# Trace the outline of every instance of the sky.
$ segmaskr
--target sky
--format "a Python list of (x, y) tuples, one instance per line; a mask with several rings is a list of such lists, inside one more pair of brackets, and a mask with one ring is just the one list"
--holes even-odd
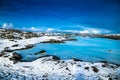
[(0, 25), (2, 26), (3, 23), (8, 23), (12, 24), (16, 28), (27, 30), (38, 31), (58, 31), (77, 32), (86, 32), (105, 33), (120, 33), (120, 1), (118, 0), (0, 0)]

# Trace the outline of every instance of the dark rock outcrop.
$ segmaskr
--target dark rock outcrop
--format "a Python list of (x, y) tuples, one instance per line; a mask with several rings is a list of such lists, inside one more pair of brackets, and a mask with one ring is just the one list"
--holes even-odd
[(11, 47), (18, 47), (18, 44), (16, 44)]
[(106, 64), (102, 64), (102, 67), (106, 67)]
[(79, 41), (77, 39), (71, 38), (66, 41)]
[(99, 69), (94, 66), (92, 66), (94, 72), (97, 72), (95, 73), (99, 72)]
[(13, 42), (15, 40), (13, 39), (8, 40)]
[(84, 61), (76, 58), (75, 58), (70, 58), (73, 59), (75, 61)]
[[(4, 50), (6, 52), (12, 52), (16, 50), (24, 50), (28, 49), (33, 48), (33, 45), (31, 43), (30, 45), (26, 45), (25, 48), (15, 49), (13, 50), (8, 47), (5, 47)], [(18, 45), (14, 45), (11, 47), (15, 46), (14, 47)]]
[(14, 51), (9, 48), (9, 47), (5, 47), (4, 50), (6, 52), (11, 52)]
[(65, 43), (65, 42), (61, 40), (49, 39), (51, 40), (40, 42), (43, 43)]
[(52, 56), (52, 59), (55, 60), (60, 60), (60, 58), (54, 55), (44, 55), (46, 56), (41, 56), (38, 58), (48, 57)]
[(106, 64), (109, 62), (105, 61), (98, 61)]
[(4, 55), (5, 55), (5, 51), (3, 49), (0, 53), (0, 57)]
[(20, 57), (22, 56), (17, 53), (15, 51), (13, 54), (13, 58), (15, 58), (17, 60), (21, 60), (22, 57)]
[(89, 67), (85, 67), (84, 69), (89, 70)]
[(21, 61), (22, 57), (21, 55), (15, 52), (14, 52), (12, 57), (10, 58), (8, 58), (14, 62), (14, 63), (19, 62)]
[(112, 50), (108, 50), (108, 52), (112, 52)]
[(38, 58), (48, 57), (52, 56), (50, 55), (43, 55), (45, 56), (41, 56)]
[(46, 52), (45, 50), (42, 50), (36, 53), (34, 53), (35, 55), (40, 54), (42, 54)]
[(27, 47), (23, 49), (26, 49), (33, 48), (33, 45), (31, 44), (29, 45), (24, 46)]
[(52, 56), (54, 60), (60, 60), (60, 58), (56, 56)]

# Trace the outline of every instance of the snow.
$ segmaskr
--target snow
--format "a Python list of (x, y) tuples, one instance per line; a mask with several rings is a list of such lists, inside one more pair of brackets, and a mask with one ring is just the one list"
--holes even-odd
[[(1, 43), (0, 46), (0, 51), (4, 50), (5, 47), (10, 47), (11, 51), (12, 50), (18, 49), (25, 48), (25, 46), (31, 44), (35, 44), (45, 41), (49, 41), (51, 39), (60, 40), (64, 40), (64, 38), (60, 36), (43, 36), (41, 37), (28, 39), (24, 39), (20, 40), (11, 41), (7, 39), (1, 39), (0, 42)], [(13, 47), (11, 46), (16, 44), (20, 45), (17, 47)]]
[[(101, 65), (105, 63), (96, 63), (84, 62), (77, 61), (77, 62), (73, 60), (66, 60), (54, 61), (53, 62), (52, 57), (46, 57), (38, 59), (32, 62), (20, 62), (15, 64), (7, 58), (0, 57), (0, 77), (3, 77), (0, 79), (7, 79), (24, 80), (34, 80), (32, 79), (39, 80), (43, 79), (56, 80), (81, 80), (79, 79), (87, 80), (85, 79), (92, 80), (99, 80), (97, 79), (107, 80), (109, 75), (113, 78), (118, 77), (116, 78), (120, 78), (120, 67), (116, 67), (118, 66), (112, 64), (111, 65), (115, 67), (116, 68), (110, 68), (110, 64), (109, 64), (107, 64), (107, 67), (101, 67), (103, 66)], [(98, 68), (100, 70), (97, 73), (92, 70), (91, 66), (94, 66)], [(89, 67), (89, 70), (86, 70), (85, 67)], [(49, 59), (49, 61), (46, 60)]]
[[(110, 79), (115, 80), (116, 77), (116, 80), (120, 79), (120, 66), (118, 66), (114, 64), (98, 62), (96, 63), (87, 62), (75, 61), (73, 59), (67, 60), (56, 60), (56, 61), (52, 59), (52, 56), (48, 57), (46, 57), (40, 58), (34, 61), (30, 62), (19, 62), (15, 64), (11, 60), (10, 62), (9, 57), (5, 58), (4, 57), (0, 57), (0, 80), (49, 80), (85, 80), (106, 80)], [(10, 47), (11, 50), (19, 49), (23, 48), (27, 45), (31, 44), (35, 44), (52, 39), (59, 40), (63, 40), (65, 39), (60, 36), (45, 36), (41, 37), (28, 39), (17, 40), (11, 41), (7, 39), (1, 39), (0, 42), (0, 53), (6, 47)], [(93, 67), (97, 68), (98, 70), (96, 73), (93, 69)], [(15, 45), (18, 44), (18, 46), (14, 47), (11, 46)], [(107, 66), (105, 67), (101, 66), (103, 65)], [(84, 69), (87, 67), (89, 69)]]

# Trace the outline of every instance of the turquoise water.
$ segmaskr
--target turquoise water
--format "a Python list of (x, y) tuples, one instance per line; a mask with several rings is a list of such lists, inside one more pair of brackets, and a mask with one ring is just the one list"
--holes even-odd
[[(87, 61), (95, 62), (98, 61), (106, 61), (114, 63), (120, 64), (120, 40), (114, 40), (102, 38), (95, 38), (83, 37), (85, 38), (81, 37), (75, 37), (79, 40), (77, 41), (67, 41), (66, 43), (54, 44), (56, 43), (52, 44), (48, 43), (44, 44), (43, 43), (39, 44), (36, 44), (35, 47), (32, 48), (27, 50), (21, 50), (17, 51), (18, 53), (22, 55), (24, 61), (25, 60), (30, 61), (35, 59), (39, 57), (40, 56), (47, 55), (47, 54), (51, 55), (55, 55), (61, 58), (62, 59), (66, 59), (75, 58)], [(36, 55), (33, 53), (39, 52), (41, 50), (45, 50), (48, 51), (44, 54), (40, 54)]]

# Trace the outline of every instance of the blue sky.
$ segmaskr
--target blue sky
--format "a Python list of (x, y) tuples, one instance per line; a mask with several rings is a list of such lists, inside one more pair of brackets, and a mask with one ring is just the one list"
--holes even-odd
[(104, 30), (102, 31), (109, 32), (120, 33), (120, 1), (118, 0), (0, 0), (0, 25), (2, 25), (4, 23), (12, 23), (17, 28), (32, 30), (37, 30), (35, 31), (44, 30), (58, 30), (58, 31), (62, 30), (66, 31), (67, 30), (72, 30), (77, 31), (89, 29), (90, 30), (94, 29), (99, 30)]

